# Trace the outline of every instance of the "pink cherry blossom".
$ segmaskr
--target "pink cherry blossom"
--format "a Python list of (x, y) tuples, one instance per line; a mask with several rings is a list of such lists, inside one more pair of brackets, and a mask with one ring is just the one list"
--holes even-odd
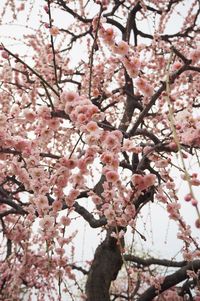
[(50, 29), (50, 34), (53, 36), (57, 36), (59, 34), (59, 30), (56, 26), (52, 26)]
[(67, 226), (71, 223), (71, 219), (67, 216), (62, 216), (60, 221), (62, 225)]
[(148, 174), (143, 176), (143, 175), (138, 174), (134, 174), (132, 178), (132, 182), (133, 184), (137, 189), (142, 191), (143, 190), (148, 188), (154, 185), (155, 185), (156, 177), (154, 174)]
[(54, 225), (54, 218), (50, 216), (46, 215), (45, 214), (44, 218), (41, 219), (39, 223), (41, 227), (43, 230), (47, 230), (47, 231), (52, 229)]
[[(199, 184), (200, 119), (199, 110), (200, 56), (198, 24), (199, 20), (199, 1), (147, 0), (110, 1), (106, 0), (82, 1), (49, 1), (1, 0), (0, 29), (2, 33), (0, 49), (0, 226), (0, 300), (8, 300), (81, 300), (124, 299), (166, 301), (181, 301), (192, 298), (197, 301), (199, 297), (198, 281), (200, 268), (199, 259), (200, 254), (199, 237), (200, 222), (199, 217)], [(178, 245), (173, 244), (174, 238), (178, 240)], [(171, 255), (164, 251), (169, 247)]]
[(124, 55), (123, 56), (128, 54), (129, 49), (129, 45), (124, 41), (120, 41), (116, 47), (115, 45), (114, 52), (120, 55)]
[(61, 95), (61, 100), (65, 103), (69, 103), (73, 102), (72, 103), (76, 101), (76, 99), (77, 101), (79, 96), (76, 92), (70, 91), (64, 91)]
[(135, 83), (139, 91), (141, 91), (142, 94), (146, 96), (152, 96), (153, 92), (153, 87), (145, 80), (141, 78), (138, 78)]
[(191, 51), (189, 55), (189, 57), (192, 61), (193, 64), (198, 63), (200, 59), (200, 47), (199, 47), (196, 49)]
[(118, 181), (119, 180), (119, 176), (117, 172), (113, 170), (109, 170), (111, 171), (107, 171), (106, 174), (106, 178), (108, 182), (114, 183)]

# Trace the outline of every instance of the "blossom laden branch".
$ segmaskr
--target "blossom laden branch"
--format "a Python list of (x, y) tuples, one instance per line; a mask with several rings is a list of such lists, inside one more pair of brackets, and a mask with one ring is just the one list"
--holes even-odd
[(161, 288), (159, 291), (154, 287), (156, 286), (152, 286), (145, 291), (138, 299), (138, 301), (150, 301), (159, 294), (172, 287), (180, 283), (188, 278), (188, 271), (192, 271), (195, 273), (197, 273), (200, 268), (200, 260), (194, 260), (183, 267), (177, 271), (165, 277), (163, 282), (161, 284)]
[(28, 69), (30, 70), (32, 74), (36, 75), (36, 77), (40, 79), (49, 89), (53, 91), (55, 95), (59, 97), (59, 92), (54, 89), (38, 72), (34, 69), (31, 67), (26, 63), (17, 55), (13, 53), (9, 50), (3, 45), (2, 46), (2, 47), (7, 53), (13, 57), (19, 62), (23, 65)]
[(48, 7), (48, 11), (47, 12), (49, 17), (49, 21), (50, 35), (51, 45), (53, 56), (53, 60), (54, 70), (56, 86), (57, 86), (59, 92), (60, 88), (58, 82), (57, 68), (56, 57), (56, 53), (54, 45), (54, 40), (52, 34), (52, 29), (53, 25), (52, 23), (51, 8), (51, 4), (50, 0), (47, 0)]
[[(0, 245), (1, 295), (3, 299), (18, 300), (23, 292), (27, 295), (35, 290), (39, 299), (44, 299), (52, 288), (56, 299), (62, 300), (62, 291), (66, 298), (91, 301), (128, 300), (152, 300), (159, 289), (163, 290), (159, 297), (168, 300), (188, 297), (195, 299), (198, 295), (198, 281), (188, 281), (187, 275), (195, 277), (191, 260), (199, 257), (199, 247), (192, 230), (200, 228), (200, 219), (194, 220), (192, 227), (188, 225), (187, 215), (181, 216), (181, 207), (184, 201), (188, 202), (187, 206), (197, 206), (198, 202), (190, 192), (185, 196), (178, 192), (177, 177), (185, 184), (186, 177), (175, 156), (179, 149), (169, 124), (166, 92), (170, 106), (174, 107), (174, 125), (180, 142), (182, 155), (191, 162), (188, 177), (192, 186), (200, 186), (199, 174), (195, 164), (200, 165), (198, 157), (200, 121), (196, 107), (199, 95), (200, 55), (197, 21), (199, 17), (199, 1), (193, 0), (181, 10), (187, 0), (149, 1), (99, 0), (87, 1), (41, 0), (36, 10), (29, 1), (10, 1), (2, 0), (3, 12), (1, 16), (2, 24), (6, 21), (7, 9), (14, 13), (13, 24), (20, 20), (21, 13), (30, 12), (25, 25), (28, 31), (30, 15), (34, 14), (35, 22), (32, 34), (24, 33), (19, 40), (34, 65), (29, 66), (26, 56), (15, 54), (6, 45), (0, 49), (0, 140), (1, 144), (0, 153), (0, 215), (3, 237)], [(178, 225), (177, 237), (182, 243), (181, 249), (183, 258), (178, 261), (155, 258), (138, 258), (139, 249), (128, 255), (126, 241), (135, 241), (132, 250), (136, 249), (138, 236), (144, 245), (148, 246), (148, 236), (145, 232), (149, 225), (138, 231), (138, 219), (145, 219), (143, 208), (148, 206), (152, 210), (161, 206), (168, 218)], [(94, 260), (87, 261), (87, 252), (82, 251), (83, 257), (80, 263), (75, 236), (84, 222), (89, 228), (97, 228), (101, 242), (94, 253)], [(176, 32), (168, 35), (167, 28), (180, 12), (183, 22)], [(174, 54), (170, 62), (172, 73), (166, 67), (170, 52)], [(86, 279), (85, 295), (80, 275), (80, 271)], [(78, 291), (69, 291), (72, 281)], [(81, 44), (80, 58), (75, 51)], [(163, 269), (172, 275), (162, 276)], [(88, 237), (86, 231), (84, 239), (87, 247)], [(117, 276), (124, 263), (121, 273), (123, 279)], [(151, 29), (141, 26), (147, 22)], [(77, 232), (71, 233), (71, 226), (75, 228)], [(192, 268), (185, 274), (183, 268)], [(168, 80), (161, 81), (168, 73)], [(182, 279), (186, 279), (184, 284), (178, 283)], [(35, 223), (39, 227), (33, 230)], [(58, 17), (61, 12), (62, 22)]]
[[(166, 82), (163, 82), (160, 88), (154, 94), (151, 98), (150, 102), (149, 102), (141, 113), (138, 118), (134, 124), (132, 128), (129, 132), (129, 135), (134, 135), (135, 132), (148, 113), (149, 111), (155, 103), (156, 101), (166, 89)], [(178, 77), (184, 72), (188, 70), (199, 70), (199, 68), (196, 68), (192, 66), (189, 66), (185, 64), (177, 71), (170, 75), (169, 82), (171, 84), (173, 84)]]

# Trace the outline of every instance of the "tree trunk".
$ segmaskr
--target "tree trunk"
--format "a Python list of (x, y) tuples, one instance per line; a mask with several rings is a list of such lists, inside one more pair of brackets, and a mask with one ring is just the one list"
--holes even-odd
[[(86, 289), (87, 301), (110, 301), (109, 291), (110, 287), (112, 281), (116, 279), (118, 273), (121, 268), (123, 263), (119, 245), (118, 246), (118, 241), (114, 238), (109, 235), (113, 231), (109, 230), (105, 239), (98, 247), (96, 250), (92, 264), (89, 272), (88, 279), (86, 285)], [(119, 243), (121, 243), (123, 247), (123, 241)]]

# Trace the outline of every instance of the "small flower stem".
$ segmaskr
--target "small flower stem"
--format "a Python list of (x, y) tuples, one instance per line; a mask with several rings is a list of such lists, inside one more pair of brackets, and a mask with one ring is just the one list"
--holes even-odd
[[(171, 93), (170, 84), (170, 67), (174, 57), (173, 51), (172, 53), (171, 51), (170, 56), (166, 70), (166, 99), (168, 103), (168, 108), (169, 110), (168, 117), (174, 140), (176, 144), (178, 149), (178, 153), (180, 157), (182, 168), (184, 172), (186, 180), (188, 184), (190, 193), (193, 199), (194, 198), (195, 199), (194, 193), (192, 187), (190, 179), (190, 176), (187, 170), (184, 160), (182, 152), (181, 145), (176, 129), (175, 124), (174, 114), (174, 110), (173, 105), (170, 100), (170, 91)], [(198, 206), (195, 206), (196, 211), (199, 219), (200, 219), (200, 212), (198, 208)]]

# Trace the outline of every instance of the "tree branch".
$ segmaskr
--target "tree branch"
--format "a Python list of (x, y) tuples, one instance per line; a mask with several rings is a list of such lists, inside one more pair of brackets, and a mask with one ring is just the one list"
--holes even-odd
[(171, 260), (164, 259), (150, 258), (146, 259), (142, 258), (129, 254), (125, 254), (124, 257), (124, 258), (126, 261), (130, 261), (146, 267), (152, 265), (157, 265), (169, 267), (184, 267), (187, 263), (187, 261), (181, 261), (179, 262)]
[[(150, 101), (141, 113), (135, 123), (131, 130), (129, 131), (129, 135), (134, 135), (137, 129), (146, 116), (149, 111), (155, 103), (156, 101), (165, 90), (166, 88), (166, 82), (163, 82), (161, 86), (153, 96), (152, 96)], [(187, 70), (191, 70), (198, 71), (200, 70), (200, 68), (191, 66), (189, 66), (185, 64), (177, 71), (171, 74), (169, 81), (169, 84), (173, 84), (176, 79), (184, 72)]]
[(170, 275), (166, 276), (162, 284), (161, 283), (161, 288), (158, 293), (157, 289), (153, 286), (152, 286), (149, 288), (141, 295), (140, 296), (137, 301), (152, 301), (154, 297), (168, 289), (174, 286), (188, 278), (188, 276), (187, 271), (191, 270), (192, 272), (197, 273), (197, 272), (200, 268), (200, 260), (195, 260), (191, 262), (177, 271)]

